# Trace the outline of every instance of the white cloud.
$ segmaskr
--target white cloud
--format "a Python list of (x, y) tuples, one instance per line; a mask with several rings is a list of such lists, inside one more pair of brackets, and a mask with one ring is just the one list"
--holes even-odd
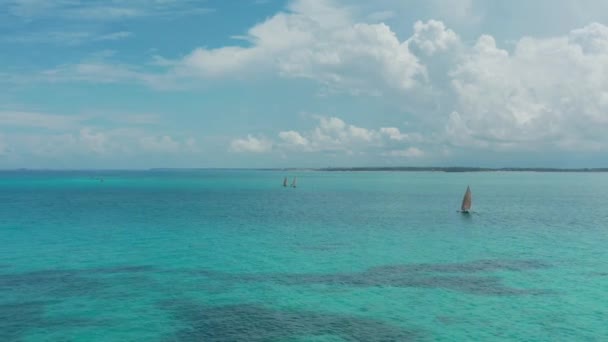
[[(371, 153), (377, 155), (385, 155), (384, 150), (394, 148), (400, 148), (408, 150), (405, 146), (409, 145), (412, 141), (420, 139), (419, 133), (401, 133), (399, 129), (394, 127), (385, 127), (377, 130), (361, 127), (346, 123), (342, 119), (335, 117), (315, 116), (319, 123), (312, 130), (304, 132), (292, 131), (283, 131), (278, 134), (283, 143), (277, 144), (277, 148), (306, 152), (321, 152), (342, 153), (348, 155)], [(416, 149), (409, 149), (410, 156), (414, 156), (420, 150)], [(399, 151), (399, 155), (403, 155), (404, 151)]]
[(378, 132), (358, 126), (347, 124), (340, 118), (332, 117), (325, 117), (321, 116), (317, 118), (320, 124), (307, 134), (311, 142), (310, 146), (313, 151), (350, 151), (358, 147), (376, 145), (380, 143)]
[(385, 153), (385, 155), (393, 157), (415, 158), (424, 156), (424, 152), (418, 148), (414, 147), (409, 147), (409, 148), (402, 150), (392, 150)]
[(363, 128), (359, 127), (356, 127), (351, 125), (348, 129), (348, 132), (353, 139), (358, 139), (363, 141), (370, 142), (374, 140), (377, 137), (376, 132)]
[(286, 144), (301, 147), (306, 147), (309, 145), (309, 141), (297, 132), (295, 131), (284, 131), (279, 133), (279, 136)]
[(320, 124), (319, 126), (322, 130), (327, 131), (331, 131), (335, 132), (342, 133), (347, 126), (345, 122), (342, 120), (336, 117), (318, 117)]
[(385, 24), (355, 23), (346, 9), (336, 7), (329, 1), (320, 0), (314, 1), (295, 0), (291, 4), (288, 12), (278, 14), (251, 28), (247, 34), (251, 47), (230, 46), (214, 49), (198, 48), (181, 60), (175, 62), (176, 74), (207, 78), (212, 77), (240, 76), (246, 72), (270, 70), (288, 78), (302, 78), (314, 80), (333, 88), (346, 89), (357, 92), (374, 92), (379, 87), (387, 86), (398, 89), (411, 89), (424, 76), (425, 70), (416, 57), (409, 51), (407, 42), (400, 42), (395, 33)]
[(257, 61), (262, 62), (261, 57), (256, 50), (238, 47), (226, 47), (218, 49), (210, 50), (200, 48), (196, 49), (188, 55), (177, 65), (176, 70), (183, 75), (207, 77), (223, 76), (228, 73), (232, 73), (244, 71)]
[[(145, 72), (143, 67), (110, 62), (103, 60), (85, 60), (80, 63), (53, 68), (33, 77), (30, 81), (43, 80), (53, 82), (65, 81), (72, 82), (123, 82), (138, 83), (160, 89), (173, 88), (178, 85), (185, 86), (192, 81), (214, 78), (248, 78), (253, 74), (277, 75), (285, 78), (308, 79), (322, 84), (326, 90), (379, 95), (389, 90), (406, 91), (414, 89), (418, 84), (426, 82), (426, 69), (409, 49), (409, 40), (401, 41), (388, 25), (382, 24), (370, 24), (355, 21), (347, 9), (335, 6), (330, 0), (317, 0), (313, 1), (295, 0), (290, 3), (288, 11), (279, 13), (249, 29), (245, 37), (251, 42), (251, 47), (229, 46), (214, 49), (198, 48), (177, 61), (155, 56), (157, 66), (162, 68), (157, 73)], [(129, 32), (117, 32), (96, 37), (105, 40), (128, 38)], [(442, 49), (449, 39), (439, 35), (433, 48)], [(75, 37), (61, 37), (76, 42), (87, 40), (89, 33)], [(24, 77), (11, 77), (4, 80), (20, 79)]]
[[(309, 130), (289, 130), (278, 132), (278, 143), (254, 134), (233, 141), (229, 148), (236, 152), (266, 152), (276, 147), (311, 152), (348, 152), (368, 150), (389, 155), (413, 157), (420, 150), (427, 156), (446, 147), (437, 145), (467, 147), (489, 151), (504, 150), (600, 150), (608, 148), (608, 36), (608, 26), (596, 22), (558, 35), (518, 38), (511, 45), (490, 35), (483, 35), (470, 43), (438, 20), (415, 21), (412, 36), (404, 40), (395, 33), (399, 29), (375, 22), (391, 18), (396, 11), (368, 11), (365, 16), (355, 16), (349, 7), (339, 6), (337, 1), (319, 0), (314, 1), (294, 0), (287, 9), (250, 28), (244, 37), (251, 45), (194, 49), (183, 58), (174, 60), (157, 57), (156, 70), (165, 70), (156, 74), (147, 72), (145, 68), (99, 60), (86, 60), (79, 64), (60, 66), (38, 76), (48, 81), (129, 82), (160, 88), (168, 88), (194, 80), (220, 78), (248, 78), (253, 74), (278, 75), (285, 78), (314, 80), (330, 90), (347, 90), (354, 94), (384, 95), (381, 99), (372, 99), (400, 108), (406, 107), (414, 131), (426, 131), (425, 136), (412, 132), (403, 132), (397, 127), (366, 128), (353, 125), (334, 117), (319, 117), (317, 126)], [(443, 6), (445, 11), (453, 11), (451, 18), (473, 18), (477, 14), (472, 0), (450, 0), (460, 6)], [(18, 116), (0, 112), (0, 124), (14, 125), (45, 118)], [(41, 126), (64, 128), (79, 125), (63, 118), (53, 118), (51, 122), (38, 121)], [(175, 147), (159, 135), (148, 143)], [(43, 2), (31, 0), (20, 2), (30, 7)], [(129, 35), (118, 31), (115, 38), (124, 38)], [(432, 0), (430, 5), (439, 7), (442, 1)], [(91, 140), (100, 142), (101, 138), (92, 135)], [(56, 0), (51, 7), (63, 6)]]
[(459, 36), (453, 31), (446, 28), (443, 22), (434, 20), (430, 20), (426, 22), (417, 21), (414, 25), (414, 33), (410, 40), (410, 42), (419, 48), (428, 55), (432, 55), (438, 52), (444, 51), (459, 43)]
[(585, 53), (592, 54), (596, 53), (600, 54), (604, 54), (608, 53), (608, 27), (598, 23), (592, 23), (583, 28), (572, 30), (568, 36), (569, 42), (571, 44), (575, 44), (581, 47)]
[(591, 145), (608, 146), (608, 140), (604, 133), (608, 128), (608, 39), (608, 28), (600, 24), (592, 24), (581, 29), (574, 30), (567, 36), (539, 39), (526, 36), (517, 42), (513, 52), (498, 48), (493, 37), (485, 35), (479, 38), (477, 42), (462, 58), (462, 62), (455, 66), (451, 74), (454, 93), (457, 101), (455, 111), (450, 117), (446, 128), (450, 142), (488, 148), (523, 149), (560, 146), (567, 149), (586, 148)]
[(399, 141), (406, 140), (410, 137), (406, 134), (401, 133), (399, 129), (395, 127), (382, 127), (379, 132), (389, 137), (389, 139)]
[(260, 153), (267, 152), (272, 149), (273, 143), (265, 138), (263, 137), (257, 138), (251, 135), (248, 135), (247, 138), (233, 140), (230, 145), (230, 150), (233, 152), (239, 152)]

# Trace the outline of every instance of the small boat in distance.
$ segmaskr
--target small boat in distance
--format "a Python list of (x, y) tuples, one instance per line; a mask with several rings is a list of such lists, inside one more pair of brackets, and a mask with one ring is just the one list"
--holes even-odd
[(292, 181), (291, 187), (296, 188), (296, 178), (294, 175), (293, 183)]
[(287, 177), (285, 177), (283, 183), (283, 187), (287, 187), (288, 181)]
[(471, 207), (472, 201), (472, 196), (471, 191), (469, 186), (467, 186), (466, 192), (465, 192), (461, 206), (461, 212), (467, 214), (469, 213)]

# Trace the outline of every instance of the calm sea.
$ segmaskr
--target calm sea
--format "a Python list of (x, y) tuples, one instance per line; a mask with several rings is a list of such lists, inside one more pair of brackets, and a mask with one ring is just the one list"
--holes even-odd
[[(0, 172), (0, 341), (473, 341), (608, 341), (608, 173), (573, 173), (293, 172), (255, 171), (103, 171), (94, 172)], [(474, 214), (467, 216), (457, 213), (466, 185), (472, 188)], [(282, 188), (283, 177), (298, 176), (298, 188)]]

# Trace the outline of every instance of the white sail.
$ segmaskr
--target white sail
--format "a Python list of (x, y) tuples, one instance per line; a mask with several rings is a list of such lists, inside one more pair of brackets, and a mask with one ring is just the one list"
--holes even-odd
[(472, 203), (472, 196), (471, 191), (469, 186), (467, 186), (467, 189), (463, 198), (461, 209), (462, 212), (467, 212), (470, 210)]
[(293, 183), (292, 181), (291, 187), (295, 188), (296, 186), (296, 178), (294, 175)]

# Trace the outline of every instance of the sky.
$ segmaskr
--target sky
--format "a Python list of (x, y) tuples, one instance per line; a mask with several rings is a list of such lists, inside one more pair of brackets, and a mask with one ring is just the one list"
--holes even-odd
[(604, 0), (417, 0), (242, 0), (236, 1), (214, 0), (0, 0), (0, 168), (63, 168), (250, 167), (441, 166), (520, 167), (608, 167), (608, 3)]

